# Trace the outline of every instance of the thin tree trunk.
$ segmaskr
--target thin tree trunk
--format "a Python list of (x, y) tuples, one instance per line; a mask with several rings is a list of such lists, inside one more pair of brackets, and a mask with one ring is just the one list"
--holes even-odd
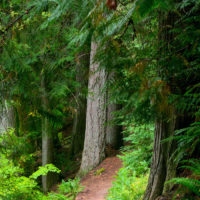
[(106, 78), (106, 73), (104, 69), (99, 69), (99, 63), (94, 61), (96, 53), (98, 46), (96, 42), (92, 41), (91, 45), (90, 66), (90, 73), (88, 87), (89, 92), (87, 102), (86, 128), (85, 137), (84, 148), (82, 156), (82, 160), (80, 169), (79, 174), (80, 176), (86, 173), (95, 167), (104, 159), (105, 155), (105, 137), (106, 129), (105, 125), (106, 119), (106, 110), (105, 106), (106, 96), (105, 92), (102, 92), (103, 87), (104, 89)]
[[(46, 117), (48, 116), (42, 116), (42, 166), (44, 166), (47, 164), (48, 164), (52, 163), (53, 159), (53, 140), (52, 129), (48, 118)], [(44, 78), (44, 76), (43, 74), (41, 79), (42, 97), (42, 106), (44, 111), (47, 112), (48, 108), (48, 102), (46, 90)], [(47, 175), (43, 176), (42, 177), (42, 181), (43, 191), (46, 193), (52, 185), (53, 181), (52, 178), (52, 174), (48, 173)]]
[[(53, 157), (53, 139), (51, 133), (51, 129), (48, 118), (47, 117), (43, 117), (42, 122), (42, 166), (46, 166), (44, 165), (52, 163)], [(43, 176), (42, 177), (42, 181), (43, 191), (46, 193), (52, 185), (53, 183), (52, 174), (48, 173), (47, 175)]]
[(9, 106), (6, 100), (3, 100), (3, 105), (1, 105), (1, 109), (0, 124), (0, 132), (4, 132), (8, 130), (8, 128), (15, 128), (16, 126), (15, 111), (13, 106)]
[(88, 82), (88, 74), (89, 64), (90, 60), (88, 51), (87, 50), (80, 54), (79, 55), (78, 62), (76, 66), (76, 80), (79, 84), (79, 87), (76, 88), (76, 101), (77, 105), (73, 123), (72, 137), (71, 156), (73, 156), (77, 154), (83, 150), (84, 140), (85, 135), (86, 117), (87, 100), (86, 97), (86, 90)]

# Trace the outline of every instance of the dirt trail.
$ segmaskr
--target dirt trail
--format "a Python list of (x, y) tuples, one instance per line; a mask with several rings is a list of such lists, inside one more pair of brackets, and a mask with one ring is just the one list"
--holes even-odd
[[(81, 184), (86, 187), (85, 188), (77, 197), (76, 200), (105, 200), (108, 192), (108, 190), (112, 185), (112, 181), (114, 181), (116, 179), (112, 176), (116, 175), (116, 173), (122, 166), (122, 161), (117, 157), (108, 157), (110, 158), (106, 158), (98, 167), (93, 170), (87, 175), (82, 179)], [(99, 175), (94, 175), (94, 174), (97, 170), (102, 169), (102, 168), (106, 169)]]

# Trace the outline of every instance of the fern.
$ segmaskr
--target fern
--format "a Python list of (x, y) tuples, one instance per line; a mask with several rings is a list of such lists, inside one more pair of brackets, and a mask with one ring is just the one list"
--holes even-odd
[(44, 175), (46, 175), (50, 172), (59, 173), (62, 171), (60, 170), (52, 164), (47, 164), (43, 167), (44, 166), (38, 167), (40, 168), (29, 177), (29, 178), (34, 179), (36, 180), (39, 176)]
[(182, 168), (186, 168), (191, 170), (193, 173), (193, 175), (196, 179), (180, 177), (181, 178), (174, 178), (167, 182), (166, 183), (166, 184), (171, 183), (173, 183), (181, 185), (187, 188), (192, 192), (196, 194), (196, 195), (200, 197), (200, 166), (200, 161), (196, 160), (191, 160), (187, 161), (184, 161), (191, 165), (182, 166)]

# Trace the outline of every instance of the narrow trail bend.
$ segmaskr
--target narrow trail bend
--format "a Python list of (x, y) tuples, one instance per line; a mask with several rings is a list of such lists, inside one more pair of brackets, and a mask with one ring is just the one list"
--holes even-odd
[[(96, 168), (88, 173), (81, 181), (81, 184), (85, 187), (83, 191), (79, 193), (76, 199), (77, 200), (105, 200), (109, 189), (112, 185), (112, 181), (114, 181), (115, 180), (114, 175), (115, 177), (117, 171), (122, 167), (122, 161), (117, 157), (108, 157)], [(100, 170), (103, 169), (105, 170), (99, 175), (95, 175), (95, 172), (97, 172), (97, 170)]]

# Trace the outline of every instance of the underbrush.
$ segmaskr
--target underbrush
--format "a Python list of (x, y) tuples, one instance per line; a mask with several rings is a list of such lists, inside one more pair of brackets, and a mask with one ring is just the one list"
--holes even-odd
[(200, 197), (200, 161), (198, 160), (193, 159), (189, 160), (186, 160), (181, 163), (184, 164), (181, 168), (189, 170), (191, 173), (192, 174), (186, 177), (178, 177), (174, 178), (167, 182), (166, 183), (166, 184), (173, 183), (178, 185), (178, 187), (173, 197), (173, 200), (176, 199), (176, 196), (181, 196), (183, 200), (190, 200), (199, 199)]
[(50, 164), (46, 165), (45, 167), (41, 167), (29, 177), (24, 176), (23, 173), (23, 169), (16, 165), (14, 165), (12, 161), (7, 159), (3, 154), (0, 154), (1, 161), (0, 164), (0, 200), (56, 200), (74, 200), (77, 195), (82, 189), (79, 183), (79, 179), (70, 180), (66, 181), (68, 182), (62, 181), (61, 185), (59, 185), (58, 192), (56, 193), (51, 192), (46, 195), (41, 191), (36, 180), (39, 176), (44, 175), (45, 175), (49, 172), (60, 173), (60, 170), (55, 167), (54, 165)]
[(32, 147), (28, 141), (29, 137), (19, 137), (15, 135), (15, 129), (9, 129), (5, 132), (0, 134), (0, 200), (67, 200), (74, 200), (79, 192), (83, 189), (82, 188), (79, 183), (79, 179), (70, 180), (70, 179), (66, 182), (64, 181), (60, 184), (56, 193), (52, 192), (45, 194), (42, 192), (41, 187), (38, 183), (38, 178), (43, 175), (45, 175), (50, 172), (55, 173), (60, 173), (61, 171), (56, 167), (52, 164), (48, 164), (44, 167), (39, 167), (37, 171), (36, 170), (34, 153), (31, 153)]
[(126, 131), (123, 133), (128, 136), (124, 140), (130, 143), (122, 149), (122, 156), (118, 156), (123, 160), (124, 167), (120, 169), (116, 177), (116, 181), (113, 182), (113, 185), (108, 194), (107, 200), (138, 200), (142, 199), (145, 191), (148, 179), (148, 174), (151, 160), (153, 144), (153, 137), (154, 127), (152, 124), (136, 126), (130, 125), (126, 127)]
[(107, 200), (138, 200), (142, 199), (147, 183), (148, 177), (148, 175), (141, 175), (140, 177), (136, 177), (135, 174), (131, 173), (131, 171), (126, 167), (122, 167), (124, 168), (121, 168), (117, 175), (116, 180), (113, 184), (112, 188), (109, 190), (109, 194), (108, 195)]
[(10, 160), (5, 157), (5, 155), (1, 154), (0, 157), (1, 157), (0, 168), (0, 180), (1, 178), (0, 185), (0, 199), (3, 200), (21, 200), (19, 199), (28, 200), (33, 200), (38, 199), (36, 200), (44, 199), (46, 198), (40, 190), (36, 180), (40, 175), (44, 175), (51, 171), (52, 172), (60, 172), (57, 168), (52, 165), (47, 165), (46, 167), (42, 167), (37, 171), (34, 173), (29, 177), (27, 177), (23, 175), (24, 171), (23, 169), (16, 165)]

